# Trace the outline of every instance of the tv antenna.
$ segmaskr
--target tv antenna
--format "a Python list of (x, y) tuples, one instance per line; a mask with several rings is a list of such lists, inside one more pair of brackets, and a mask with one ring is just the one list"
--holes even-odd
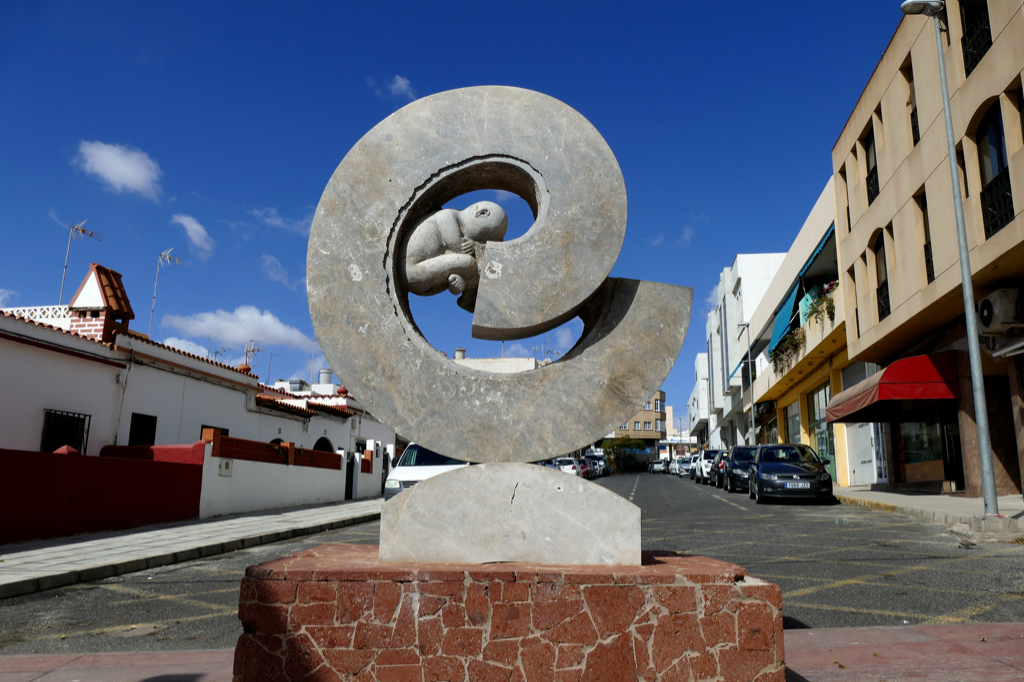
[(244, 350), (245, 356), (245, 364), (252, 367), (249, 362), (250, 358), (255, 358), (256, 354), (262, 350), (262, 349), (255, 345), (254, 341), (250, 339)]
[(66, 272), (69, 258), (71, 242), (80, 240), (84, 237), (88, 237), (97, 241), (101, 241), (102, 237), (101, 233), (86, 230), (82, 227), (88, 220), (84, 220), (78, 224), (67, 225), (61, 222), (57, 217), (55, 211), (51, 210), (48, 215), (56, 222), (64, 228), (69, 230), (69, 238), (62, 277), (62, 281), (58, 305), (62, 304), (63, 291), (66, 278)]
[(159, 254), (158, 259), (158, 263), (154, 288), (154, 292), (151, 310), (151, 314), (147, 336), (151, 335), (151, 331), (155, 307), (160, 268), (163, 265), (176, 264), (185, 267), (184, 261), (170, 255), (173, 247)]

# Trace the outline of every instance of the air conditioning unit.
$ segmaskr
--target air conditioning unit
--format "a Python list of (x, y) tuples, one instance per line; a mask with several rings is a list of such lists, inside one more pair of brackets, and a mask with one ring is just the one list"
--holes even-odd
[(981, 300), (978, 311), (978, 316), (981, 334), (1001, 334), (1015, 327), (1024, 327), (1024, 315), (1022, 315), (1020, 294), (1020, 289), (999, 289)]

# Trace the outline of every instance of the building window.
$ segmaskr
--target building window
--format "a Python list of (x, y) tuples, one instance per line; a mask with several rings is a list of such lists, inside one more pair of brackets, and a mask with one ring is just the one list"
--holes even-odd
[(224, 428), (215, 426), (205, 425), (205, 424), (201, 426), (200, 433), (200, 439), (202, 439), (202, 431), (206, 429), (215, 429), (219, 430), (221, 436), (225, 437), (229, 436), (229, 429)]
[(87, 454), (87, 447), (91, 415), (45, 409), (40, 449), (44, 452), (52, 452), (64, 446), (70, 446), (83, 455)]
[(664, 421), (662, 420), (655, 420), (655, 430), (658, 431), (664, 431)]
[(925, 268), (927, 280), (929, 284), (933, 282), (935, 278), (932, 251), (932, 246), (930, 234), (930, 227), (926, 194), (923, 192), (915, 198), (920, 217), (923, 233)]
[(986, 239), (991, 237), (1013, 220), (1014, 213), (1003, 124), (998, 100), (991, 105), (979, 124), (976, 135), (982, 188), (981, 201)]
[(648, 431), (652, 430), (652, 423), (648, 421), (644, 421), (644, 431)]
[(879, 194), (879, 183), (874, 132), (870, 130), (863, 140), (865, 150), (867, 199), (869, 206)]
[(885, 239), (883, 234), (878, 237), (874, 248), (877, 286), (876, 291), (878, 315), (879, 322), (887, 318), (891, 313), (889, 297), (889, 291), (887, 277), (887, 267), (885, 251)]
[(964, 199), (969, 198), (970, 194), (969, 189), (968, 178), (966, 172), (966, 163), (962, 146), (959, 146), (956, 150), (958, 169), (962, 195)]
[(918, 112), (916, 100), (916, 92), (914, 82), (913, 68), (908, 58), (907, 66), (901, 70), (908, 88), (908, 98), (906, 105), (908, 110), (911, 127), (913, 146), (916, 146), (920, 140), (920, 133), (918, 117)]
[(655, 411), (660, 412), (662, 412), (664, 409), (663, 401), (660, 399), (655, 399), (654, 403), (654, 407)]
[(138, 413), (132, 413), (131, 417), (128, 444), (130, 446), (148, 446), (155, 445), (155, 439), (157, 423), (157, 417), (155, 416)]
[(649, 411), (652, 409), (652, 405), (650, 401), (649, 401), (645, 404), (644, 409), (645, 411)]
[(987, 0), (960, 0), (960, 4), (963, 34), (961, 39), (965, 71), (965, 76), (970, 76), (992, 45), (991, 32), (987, 4)]
[(799, 404), (799, 400), (787, 407), (785, 412), (786, 418), (786, 443), (801, 443)]
[(620, 430), (625, 431), (629, 430), (629, 426), (628, 422), (626, 423), (625, 423), (621, 426)]
[(634, 425), (633, 430), (638, 431), (640, 430), (640, 422), (638, 421), (634, 421)]

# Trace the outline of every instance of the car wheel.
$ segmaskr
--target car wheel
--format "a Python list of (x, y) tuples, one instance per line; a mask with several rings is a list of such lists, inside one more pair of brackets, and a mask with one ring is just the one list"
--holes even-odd
[(759, 485), (755, 484), (754, 489), (754, 499), (757, 504), (764, 504), (764, 499), (759, 490)]
[(735, 489), (731, 483), (731, 476), (726, 475), (725, 479), (724, 486), (723, 486), (726, 493), (732, 493)]
[(749, 480), (748, 483), (748, 496), (751, 500), (755, 499), (755, 492), (756, 480)]

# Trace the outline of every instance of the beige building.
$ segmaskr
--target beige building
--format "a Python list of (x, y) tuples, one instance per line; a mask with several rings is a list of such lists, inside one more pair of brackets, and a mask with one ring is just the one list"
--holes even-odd
[[(936, 43), (932, 20), (922, 16), (903, 17), (833, 148), (838, 253), (849, 359), (881, 365), (882, 371), (835, 397), (829, 405), (829, 423), (885, 421), (889, 424), (889, 483), (982, 494), (961, 285), (961, 278)], [(1017, 346), (1024, 340), (1020, 305), (1012, 305), (1024, 277), (1024, 138), (1022, 82), (1024, 67), (1024, 7), (1021, 0), (950, 0), (945, 5), (943, 43), (967, 233), (974, 289), (985, 327), (985, 296), (1004, 290), (981, 342), (998, 494), (1020, 493), (1024, 440), (1021, 421), (1021, 392), (1024, 370)]]
[[(667, 417), (665, 401), (666, 395), (664, 391), (658, 390), (644, 406), (644, 408), (616, 430), (614, 434), (616, 438), (632, 438), (644, 441), (648, 448), (647, 458), (656, 457), (658, 450), (658, 442), (665, 439), (667, 435)], [(641, 454), (640, 459), (645, 459)]]

